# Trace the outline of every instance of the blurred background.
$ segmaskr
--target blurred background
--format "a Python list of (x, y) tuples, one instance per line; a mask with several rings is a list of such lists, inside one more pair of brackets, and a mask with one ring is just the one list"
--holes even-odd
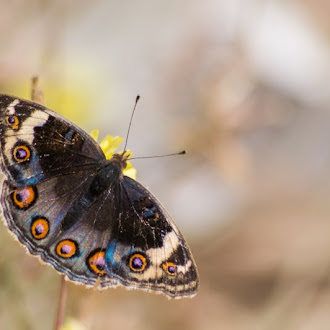
[[(200, 272), (200, 289), (196, 298), (172, 301), (161, 296), (119, 288), (100, 293), (70, 284), (66, 312), (66, 323), (76, 329), (131, 329), (322, 330), (330, 329), (330, 70), (330, 2), (319, 0), (258, 1), (253, 0), (157, 1), (18, 0), (10, 1), (0, 0), (0, 91), (29, 99), (31, 76), (39, 75), (47, 106), (65, 116), (87, 131), (98, 128), (102, 139), (106, 134), (125, 136), (136, 94), (142, 95), (130, 134), (129, 145), (135, 156), (157, 155), (187, 149), (188, 156), (134, 161), (138, 180), (150, 188), (170, 212), (187, 239), (194, 255)], [(54, 320), (61, 277), (50, 267), (42, 266), (11, 238), (3, 225), (0, 234), (0, 329), (51, 329)]]

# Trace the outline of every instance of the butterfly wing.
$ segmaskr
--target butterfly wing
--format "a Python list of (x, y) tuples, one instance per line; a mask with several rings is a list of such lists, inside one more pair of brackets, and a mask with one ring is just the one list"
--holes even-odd
[[(198, 278), (197, 269), (191, 253), (181, 233), (168, 213), (154, 196), (144, 187), (136, 181), (128, 177), (124, 177), (114, 188), (116, 211), (109, 243), (105, 251), (106, 267), (107, 273), (111, 273), (120, 283), (130, 288), (139, 288), (163, 293), (172, 298), (190, 297), (195, 295), (198, 288)], [(106, 280), (101, 283), (102, 287), (108, 285)]]
[(53, 176), (69, 174), (73, 172), (87, 171), (99, 166), (99, 163), (105, 160), (104, 154), (99, 146), (89, 135), (73, 124), (59, 115), (44, 107), (36, 103), (5, 95), (0, 95), (0, 157), (2, 169), (9, 181), (14, 182), (18, 186), (32, 185)]
[[(70, 256), (74, 249), (73, 243), (67, 242), (56, 251), (59, 242), (64, 241), (68, 220), (73, 213), (78, 219), (85, 219), (82, 210), (78, 210), (75, 201), (80, 199), (92, 181), (98, 168), (106, 161), (103, 153), (99, 146), (89, 135), (67, 120), (39, 104), (6, 95), (0, 95), (0, 155), (1, 165), (5, 178), (1, 183), (2, 190), (0, 202), (2, 207), (5, 223), (17, 239), (24, 244), (30, 253), (40, 256), (42, 260), (50, 263), (58, 270), (65, 273), (70, 273), (73, 280), (75, 272), (80, 269), (73, 267), (74, 260), (73, 255), (78, 255), (78, 250)], [(86, 248), (99, 238), (97, 233), (90, 237)], [(61, 252), (64, 257), (58, 257)]]
[[(1, 205), (8, 228), (27, 249), (31, 254), (39, 256), (43, 261), (49, 263), (58, 271), (65, 274), (72, 280), (91, 285), (95, 282), (96, 276), (86, 277), (85, 261), (82, 268), (79, 261), (83, 259), (85, 253), (101, 240), (102, 233), (93, 229), (88, 217), (89, 214), (77, 209), (76, 201), (80, 200), (91, 181), (91, 177), (74, 174), (50, 178), (33, 186), (19, 187), (13, 186), (7, 179), (3, 183), (1, 197)], [(77, 228), (77, 224), (79, 230), (73, 234), (73, 228)], [(71, 221), (73, 216), (75, 221)]]

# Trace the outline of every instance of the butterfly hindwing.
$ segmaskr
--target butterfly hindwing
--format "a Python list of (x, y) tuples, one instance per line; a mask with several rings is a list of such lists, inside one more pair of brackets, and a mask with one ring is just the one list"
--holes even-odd
[(103, 152), (99, 146), (89, 135), (67, 120), (41, 105), (6, 95), (0, 95), (0, 154), (1, 166), (5, 177), (1, 184), (1, 207), (8, 228), (30, 253), (36, 255), (73, 281), (101, 288), (123, 285), (129, 288), (137, 288), (164, 293), (170, 297), (194, 296), (198, 286), (198, 277), (196, 267), (190, 251), (182, 235), (167, 212), (153, 195), (137, 181), (123, 175), (123, 170), (126, 165), (125, 155), (114, 155), (111, 160), (106, 160)]

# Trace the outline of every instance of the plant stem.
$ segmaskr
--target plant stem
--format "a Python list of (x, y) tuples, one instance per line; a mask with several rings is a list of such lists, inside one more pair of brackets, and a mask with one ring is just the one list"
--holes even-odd
[(60, 330), (63, 323), (65, 307), (66, 303), (67, 293), (67, 285), (64, 274), (63, 276), (62, 274), (61, 279), (60, 295), (59, 297), (58, 306), (55, 323), (54, 330)]

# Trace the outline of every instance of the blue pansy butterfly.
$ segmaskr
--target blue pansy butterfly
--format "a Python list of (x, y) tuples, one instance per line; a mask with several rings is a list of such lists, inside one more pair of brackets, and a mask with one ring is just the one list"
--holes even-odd
[(165, 209), (151, 193), (137, 181), (123, 174), (130, 153), (115, 154), (108, 160), (95, 140), (81, 129), (56, 113), (36, 103), (6, 95), (0, 95), (0, 146), (1, 167), (5, 177), (1, 183), (1, 206), (6, 225), (18, 240), (26, 247), (29, 252), (49, 264), (72, 281), (101, 289), (120, 285), (162, 293), (172, 298), (190, 297), (195, 295), (198, 287), (198, 276), (196, 266), (190, 251), (182, 235)]

